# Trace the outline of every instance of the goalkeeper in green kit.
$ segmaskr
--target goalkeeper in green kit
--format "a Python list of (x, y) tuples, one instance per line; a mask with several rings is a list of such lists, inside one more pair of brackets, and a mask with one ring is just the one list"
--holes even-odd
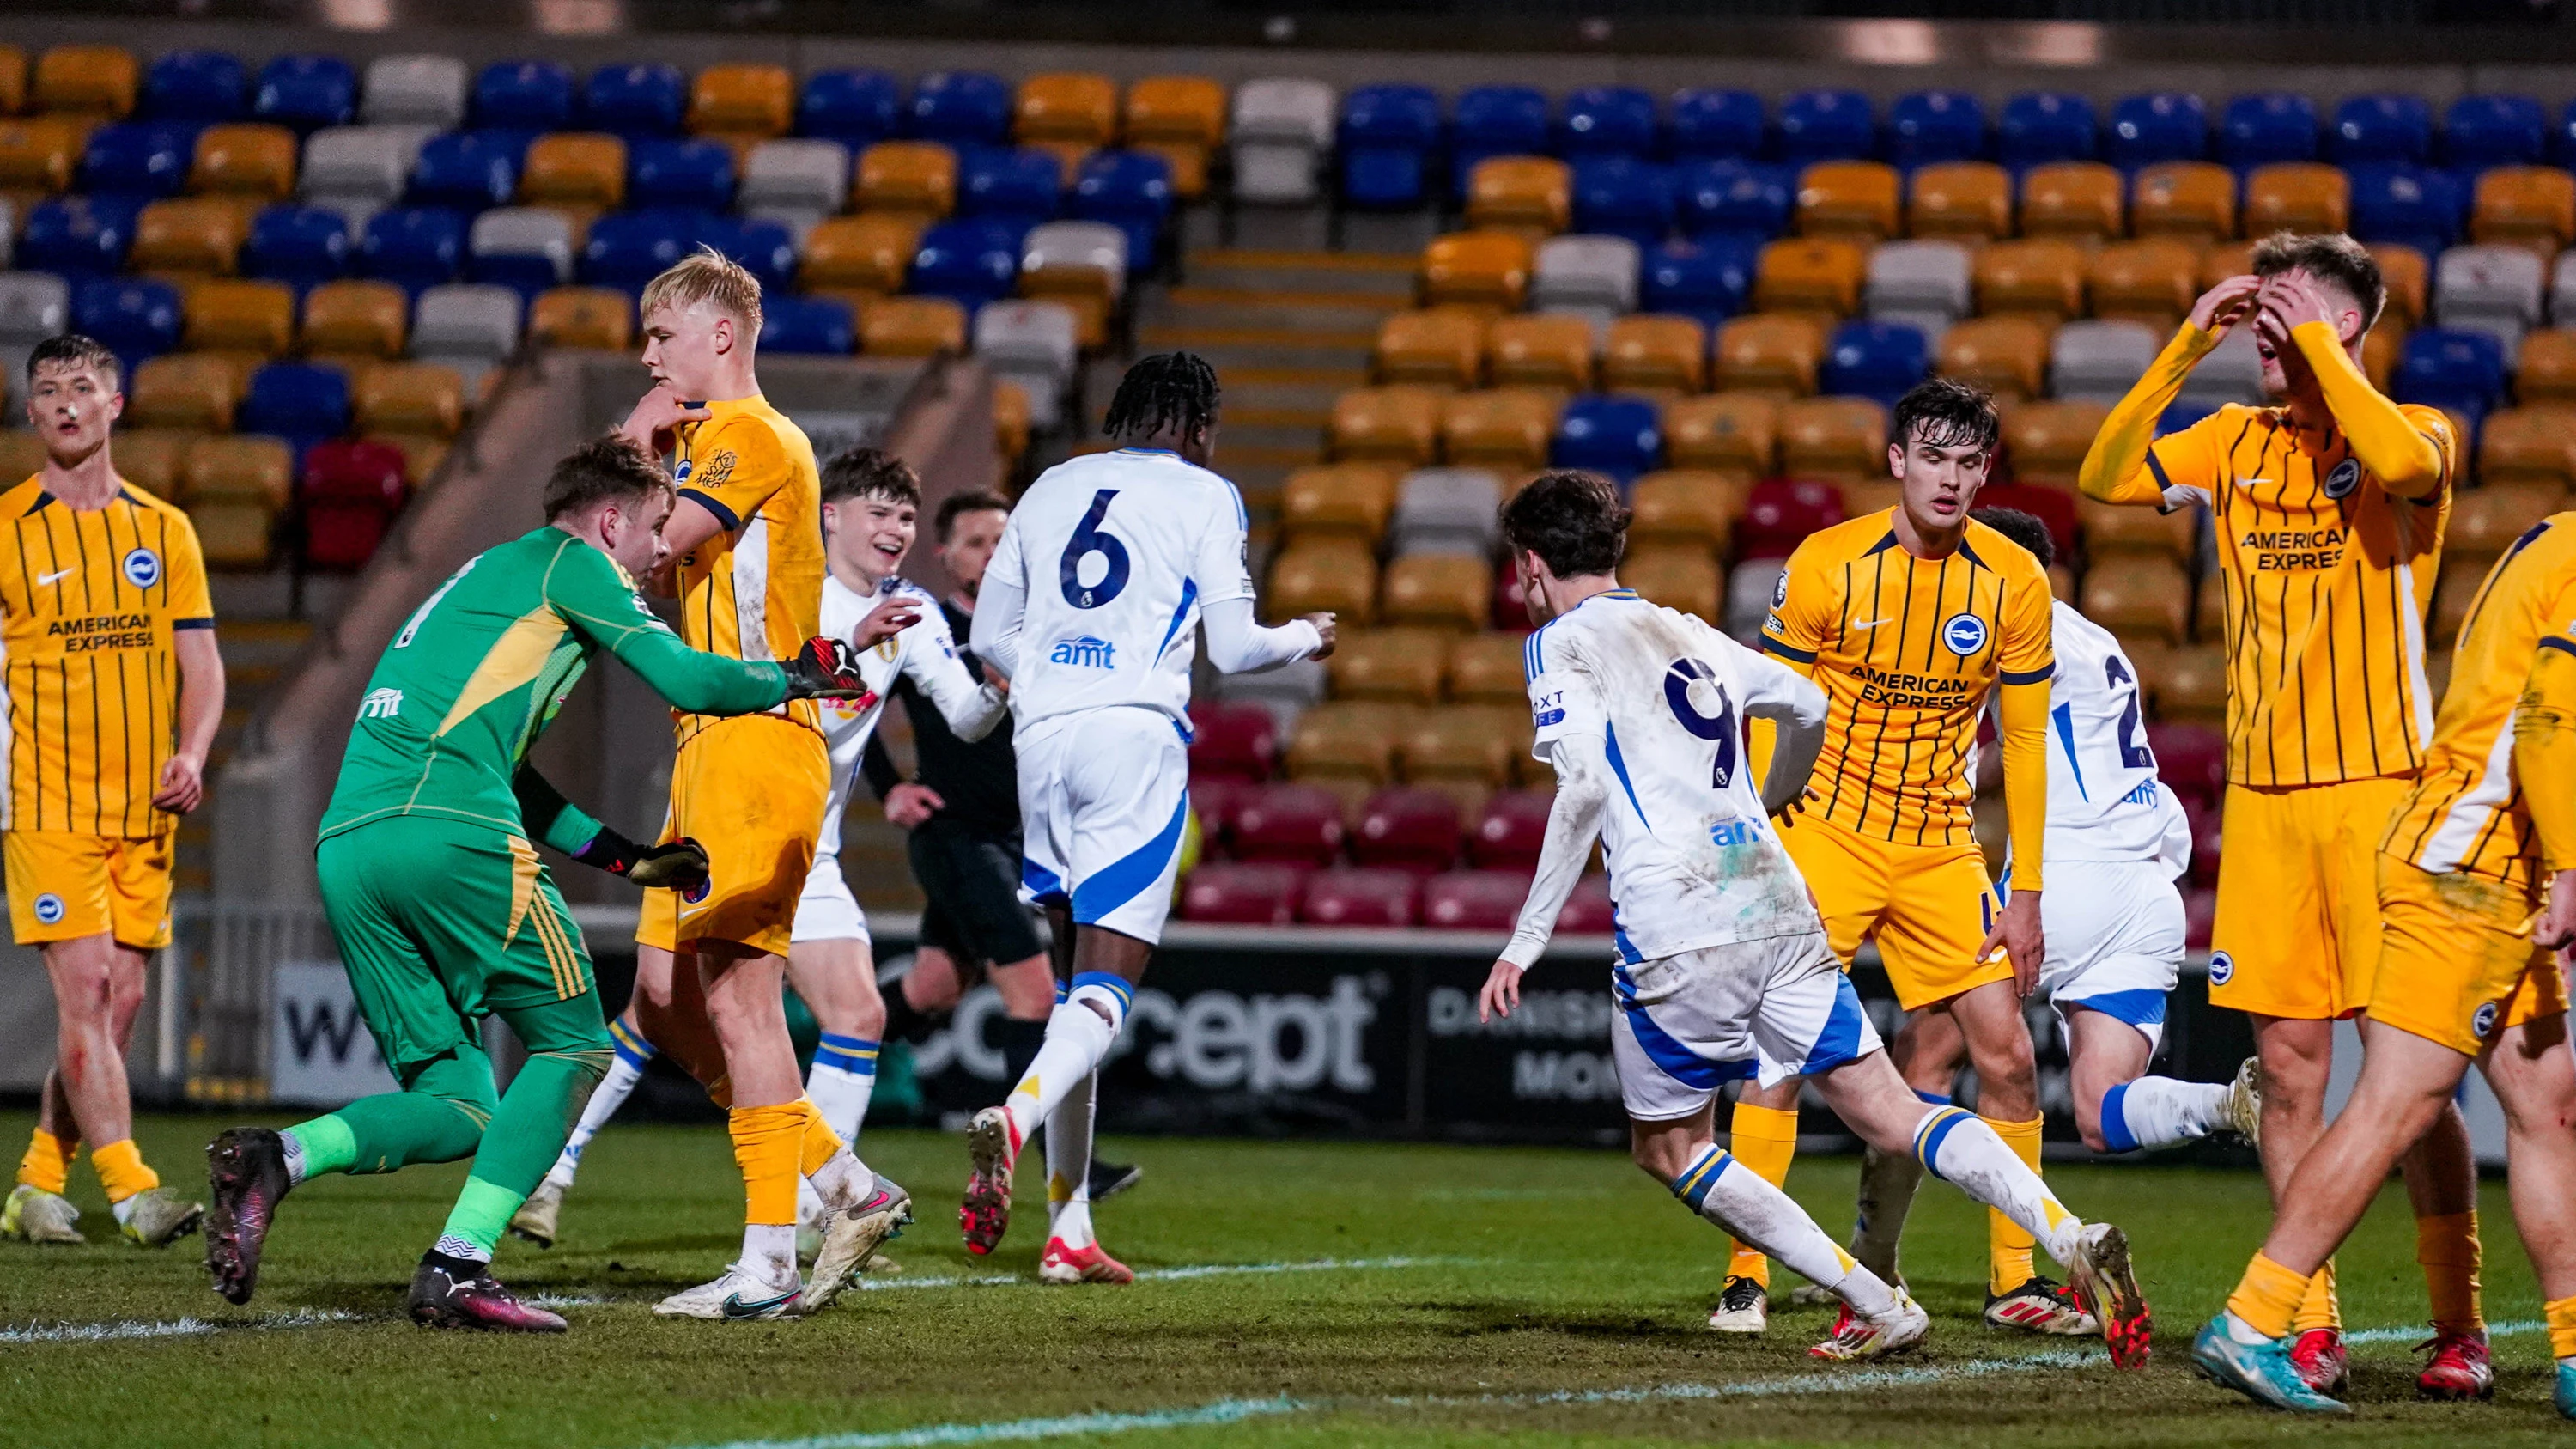
[[(563, 1318), (517, 1301), (489, 1275), (489, 1258), (511, 1215), (549, 1169), (612, 1054), (585, 946), (532, 841), (647, 886), (691, 888), (707, 880), (707, 857), (694, 841), (642, 848), (569, 804), (524, 763), (596, 651), (611, 651), (678, 710), (725, 715), (767, 711), (790, 699), (865, 694), (847, 644), (816, 638), (789, 664), (741, 662), (688, 648), (648, 607), (635, 588), (666, 561), (660, 530), (675, 501), (668, 476), (633, 445), (611, 437), (588, 444), (556, 465), (542, 495), (547, 525), (469, 560), (417, 609), (387, 648), (368, 683), (315, 850), (320, 893), (365, 1022), (402, 1087), (285, 1130), (232, 1128), (209, 1145), (211, 1195), (204, 1230), (215, 1291), (236, 1304), (250, 1299), (277, 1202), (298, 1184), (323, 1173), (384, 1173), (415, 1163), (473, 1159), (471, 1174), (411, 1286), (409, 1314), (422, 1325), (562, 1332)], [(506, 1094), (497, 1094), (479, 1030), (485, 1014), (501, 1015), (529, 1052)], [(832, 1183), (828, 1167), (812, 1180), (861, 1203), (872, 1183)]]

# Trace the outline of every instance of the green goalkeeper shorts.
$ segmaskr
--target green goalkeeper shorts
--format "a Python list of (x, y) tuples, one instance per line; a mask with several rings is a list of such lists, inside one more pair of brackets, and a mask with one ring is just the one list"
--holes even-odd
[[(362, 1014), (393, 1074), (406, 1083), (421, 1066), (465, 1047), (480, 1048), (482, 1017), (497, 1011), (505, 1016), (594, 994), (592, 966), (566, 906), (529, 842), (482, 826), (436, 817), (413, 815), (383, 818), (319, 842), (315, 859), (321, 896)], [(549, 1050), (557, 1043), (529, 1043), (530, 1050)]]

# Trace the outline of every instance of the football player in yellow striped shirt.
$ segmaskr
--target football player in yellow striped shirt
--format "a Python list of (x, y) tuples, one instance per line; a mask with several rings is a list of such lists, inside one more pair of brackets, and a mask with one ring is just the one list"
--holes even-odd
[[(2262, 1079), (2261, 1152), (2277, 1206), (2300, 1158), (2321, 1132), (2335, 1021), (2363, 1010), (2381, 947), (2375, 861), (2380, 832), (2421, 771), (2434, 713), (2423, 664), (2423, 623), (2462, 451), (2451, 421), (2438, 409), (2389, 402), (2358, 367), (2364, 336), (2385, 305), (2378, 263), (2349, 237), (2278, 235), (2257, 245), (2253, 273), (2211, 288), (2144, 378), (2111, 413), (2082, 466), (2080, 488), (2093, 500), (2172, 509), (2194, 500), (2211, 510), (2217, 536), (2229, 660), (2228, 781), (2210, 977), (2212, 1003), (2252, 1014)], [(2474, 1176), (2463, 1120), (2450, 1111), (2407, 1162), (2436, 1331), (2423, 1389), (2440, 1397), (2483, 1393), (2491, 1384), (2477, 1299)], [(2156, 440), (2153, 429), (2191, 370), (2235, 326), (2253, 328), (2272, 407), (2226, 406), (2189, 428)], [(2346, 1375), (2331, 1265), (2323, 1267), (2300, 1317), (2300, 1359), (2315, 1386), (2328, 1390)]]
[[(1932, 380), (1905, 394), (1894, 411), (1888, 461), (1903, 490), (1900, 504), (1810, 535), (1792, 555), (1763, 628), (1763, 647), (1812, 677), (1830, 702), (1826, 741), (1802, 812), (1783, 822), (1782, 840), (1818, 899), (1833, 952), (1847, 965), (1863, 941), (1874, 941), (1904, 1009), (1945, 1013), (1957, 1026), (1980, 1079), (1980, 1116), (2036, 1172), (2041, 1128), (2032, 1043), (2020, 1009), (2041, 967), (2040, 874), (2047, 791), (2046, 724), (2053, 662), (2051, 590), (2043, 567), (2026, 550), (1969, 516), (1998, 442), (1998, 415), (1986, 394), (1956, 381)], [(2031, 1237), (1999, 1214), (1991, 1216), (1988, 1321), (2052, 1333), (2099, 1332), (2071, 1295), (2034, 1271)], [(1981, 710), (1995, 694), (2018, 879), (2002, 902), (1973, 833), (1971, 764)], [(1736, 1156), (1767, 1178), (1794, 1154), (1797, 1083), (1740, 1096), (1731, 1129)], [(1928, 1100), (1944, 1103), (1956, 1063), (1905, 1056), (1907, 1081)], [(1768, 1278), (1758, 1250), (1740, 1247), (1727, 1289), (1757, 1306), (1739, 1331), (1759, 1331), (1759, 1300), (1737, 1280)], [(1728, 1328), (1730, 1300), (1724, 1298), (1712, 1326)]]
[(58, 1043), (37, 1126), (0, 1219), (0, 1236), (77, 1244), (76, 1210), (63, 1196), (74, 1150), (85, 1140), (124, 1237), (157, 1247), (194, 1228), (202, 1207), (161, 1184), (131, 1139), (131, 1109), (124, 1055), (144, 992), (150, 955), (170, 942), (171, 861), (178, 817), (202, 803), (205, 761), (221, 719), (225, 684), (201, 551), (184, 512), (127, 484), (114, 470), (109, 437), (123, 404), (118, 357), (92, 338), (65, 334), (39, 344), (28, 357), (29, 417), (48, 454), (43, 470), (0, 495), (0, 671), (5, 673), (9, 715), (0, 742), (7, 777), (0, 798), (8, 902), (16, 941), (40, 946), (58, 1008)]
[(2465, 1071), (2476, 1063), (2504, 1106), (2515, 1218), (2541, 1284), (2556, 1371), (2555, 1403), (2562, 1416), (2576, 1418), (2576, 1134), (2576, 1070), (2566, 1038), (2566, 998), (2552, 950), (2576, 939), (2576, 513), (2560, 512), (2525, 533), (2488, 574), (2471, 604), (2422, 774), (2388, 823), (2377, 859), (2382, 947), (2369, 987), (2366, 1060), (2347, 1106), (2298, 1164), (2266, 1241), (2222, 1313), (2200, 1333), (2194, 1357), (2214, 1379), (2278, 1407), (2321, 1412), (2343, 1408), (2300, 1376), (2287, 1342), (2309, 1279), (2358, 1223), (2401, 1152), (2448, 1110)]

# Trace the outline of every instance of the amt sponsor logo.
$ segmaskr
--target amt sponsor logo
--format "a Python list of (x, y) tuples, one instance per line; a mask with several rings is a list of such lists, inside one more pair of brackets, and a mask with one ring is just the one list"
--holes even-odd
[(1763, 831), (1762, 822), (1740, 818), (1715, 822), (1710, 827), (1711, 842), (1720, 847), (1732, 847), (1750, 844), (1761, 838)]
[(1061, 665), (1109, 670), (1113, 668), (1114, 647), (1112, 642), (1086, 635), (1058, 641), (1050, 654), (1050, 662)]

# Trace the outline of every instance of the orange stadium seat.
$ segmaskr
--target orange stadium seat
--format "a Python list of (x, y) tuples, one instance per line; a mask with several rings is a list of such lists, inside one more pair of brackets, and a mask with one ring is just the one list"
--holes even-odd
[(319, 285), (305, 296), (302, 347), (309, 356), (381, 360), (401, 357), (407, 337), (408, 299), (401, 287), (381, 281), (344, 280)]
[(2302, 233), (2339, 233), (2349, 229), (2351, 188), (2348, 176), (2340, 167), (2313, 163), (2281, 163), (2258, 167), (2245, 182), (2244, 231), (2255, 238), (2284, 230)]
[(592, 133), (558, 133), (540, 136), (528, 147), (518, 188), (521, 201), (533, 205), (559, 205), (576, 208), (617, 208), (624, 200), (627, 164), (625, 143), (616, 136)]
[(67, 190), (71, 186), (88, 126), (72, 117), (39, 116), (0, 120), (0, 190), (49, 195)]
[(1675, 469), (1719, 472), (1747, 483), (1774, 475), (1778, 468), (1781, 402), (1760, 393), (1737, 392), (1679, 399), (1665, 406), (1663, 417), (1668, 459)]
[(1917, 170), (1912, 178), (1908, 217), (1909, 233), (1916, 238), (1949, 240), (1972, 244), (2007, 236), (2012, 232), (2012, 196), (2010, 175), (1992, 163), (1970, 161), (1928, 165)]
[(2079, 245), (2059, 237), (1999, 242), (1980, 251), (1974, 267), (1979, 310), (1987, 314), (2019, 313), (2040, 316), (2057, 323), (2084, 314), (2085, 251)]
[(1428, 466), (1437, 456), (1442, 392), (1419, 385), (1393, 385), (1346, 391), (1336, 399), (1328, 426), (1332, 457), (1343, 460), (1382, 460), (1409, 466)]
[(2199, 295), (2195, 285), (2196, 256), (2189, 244), (2167, 237), (2105, 245), (2095, 252), (2087, 271), (2094, 315), (2104, 320), (2131, 320), (2148, 326), (2161, 337), (2173, 332)]
[(1350, 539), (1328, 539), (1295, 543), (1277, 555), (1270, 566), (1269, 585), (1263, 599), (1266, 616), (1274, 623), (1316, 611), (1334, 612), (1345, 625), (1365, 626), (1374, 616), (1378, 577), (1378, 566), (1370, 546)]
[(2198, 291), (2205, 291), (2230, 277), (2251, 274), (2253, 241), (2219, 242), (2201, 250), (2195, 272), (2195, 300)]
[(921, 141), (887, 141), (870, 146), (858, 158), (856, 176), (856, 203), (872, 211), (898, 212), (929, 221), (944, 217), (954, 209), (958, 168), (955, 153), (941, 143)]
[(1698, 469), (1671, 469), (1645, 474), (1632, 487), (1630, 501), (1633, 515), (1629, 535), (1638, 542), (1684, 543), (1716, 555), (1728, 551), (1735, 522), (1744, 512), (1749, 488), (1742, 475)]
[(1880, 404), (1864, 397), (1805, 398), (1788, 404), (1780, 411), (1781, 469), (1787, 477), (1845, 485), (1882, 479), (1887, 475), (1887, 417)]
[(2364, 336), (2362, 363), (2363, 371), (2377, 389), (2384, 393), (2389, 391), (2395, 368), (2403, 353), (2407, 329), (2392, 321), (2376, 326)]
[(1565, 163), (1554, 158), (1530, 156), (1498, 156), (1477, 162), (1470, 173), (1465, 216), (1471, 228), (1503, 228), (1541, 236), (1565, 231), (1571, 216), (1571, 171)]
[(1015, 471), (1017, 463), (1027, 451), (1031, 432), (1031, 411), (1026, 389), (1011, 379), (996, 379), (993, 391), (996, 445), (1006, 465), (1006, 472)]
[(1539, 386), (1575, 392), (1590, 390), (1593, 376), (1593, 331), (1590, 323), (1582, 317), (1559, 314), (1503, 316), (1492, 323), (1486, 337), (1486, 368), (1496, 386)]
[(923, 229), (917, 218), (889, 212), (825, 218), (809, 230), (797, 275), (801, 289), (810, 292), (827, 292), (850, 302), (902, 291)]
[(1186, 202), (1198, 199), (1205, 191), (1209, 156), (1224, 139), (1226, 92), (1216, 81), (1199, 76), (1167, 76), (1142, 79), (1131, 85), (1126, 98), (1123, 132), (1128, 148), (1162, 156), (1170, 166), (1174, 194)]
[(139, 64), (133, 53), (116, 45), (57, 45), (45, 51), (36, 65), (33, 104), (37, 111), (80, 114), (112, 120), (124, 118), (134, 110), (140, 78)]
[(2236, 236), (2236, 182), (2233, 172), (2214, 163), (2177, 161), (2150, 166), (2138, 173), (2130, 205), (2132, 227), (2137, 237), (2170, 236), (2204, 244)]
[(1701, 392), (1707, 382), (1708, 335), (1697, 319), (1664, 315), (1631, 315), (1614, 320), (1608, 329), (1603, 367), (1603, 386), (1606, 390), (1661, 395)]
[(1941, 342), (1938, 372), (1982, 386), (2000, 398), (2023, 399), (2041, 394), (2053, 328), (2025, 314), (1967, 319), (1950, 329)]
[(1292, 545), (1327, 539), (1353, 540), (1372, 547), (1383, 537), (1394, 507), (1401, 475), (1397, 469), (1379, 465), (1348, 463), (1301, 467), (1291, 471), (1282, 486), (1279, 526)]
[(2381, 325), (2395, 321), (2401, 331), (2410, 330), (2421, 323), (2427, 314), (2429, 268), (2425, 256), (2415, 248), (2393, 243), (2377, 243), (2368, 248), (2380, 265), (2388, 297)]
[[(2223, 570), (2211, 569), (2201, 580), (2194, 615), (2194, 640), (2201, 643), (2222, 643), (2226, 637), (2226, 582)], [(2155, 680), (2149, 679), (2145, 681), (2152, 690)]]
[(1759, 254), (1753, 304), (1761, 311), (1812, 311), (1836, 317), (1848, 316), (1858, 308), (1866, 270), (1866, 250), (1860, 243), (1836, 238), (1783, 239), (1766, 244)]
[[(203, 433), (227, 433), (245, 381), (231, 360), (208, 353), (171, 353), (145, 360), (127, 384), (128, 406), (120, 422), (142, 429), (177, 429)], [(115, 456), (121, 472), (128, 465), (127, 435), (121, 427), (116, 441)]]
[(868, 300), (858, 314), (859, 349), (862, 353), (886, 356), (930, 357), (945, 353), (962, 354), (967, 348), (968, 318), (962, 306), (952, 299), (939, 297), (886, 296)]
[(2003, 439), (2013, 482), (2075, 490), (2081, 463), (2108, 416), (2108, 406), (2099, 402), (2069, 401), (2029, 401), (2007, 409), (2003, 419)]
[(2020, 218), (2022, 235), (2032, 237), (2064, 237), (2079, 240), (2112, 240), (2126, 233), (2123, 182), (2118, 170), (2096, 162), (2063, 162), (2034, 167), (2022, 178)]
[(1466, 388), (1476, 386), (1481, 374), (1488, 314), (1478, 309), (1443, 307), (1391, 313), (1380, 325), (1372, 359), (1374, 375), (1380, 382)]
[(2190, 580), (2179, 561), (2152, 555), (2119, 554), (2095, 561), (2087, 573), (2079, 607), (2088, 618), (2117, 634), (2141, 634), (2178, 644), (2185, 642), (2192, 593)]
[(2471, 560), (2480, 572), (2534, 524), (2566, 506), (2567, 484), (2561, 479), (2523, 478), (2459, 491), (2446, 540), (2446, 553), (2455, 560)]
[(2444, 558), (2427, 620), (2426, 641), (2438, 654), (2455, 643), (2478, 591), (2483, 584), (2489, 561), (2450, 556)]
[(1796, 225), (1801, 236), (1834, 237), (1869, 244), (1897, 235), (1900, 225), (1902, 182), (1894, 167), (1874, 161), (1838, 161), (1809, 164), (1800, 175), (1796, 203)]
[(267, 436), (206, 437), (190, 445), (182, 459), (177, 496), (195, 524), (208, 564), (219, 567), (264, 567), (269, 561), (273, 517), (291, 500), (293, 456), (286, 442)]
[(2514, 381), (2516, 398), (2525, 405), (2540, 403), (2576, 403), (2576, 328), (2546, 328), (2526, 333), (2520, 352)]
[(2519, 245), (2538, 251), (2546, 265), (2576, 237), (2576, 177), (2558, 167), (2517, 166), (2490, 169), (2478, 177), (2469, 233), (2477, 242)]
[(751, 64), (717, 64), (700, 71), (693, 82), (686, 120), (687, 131), (695, 135), (754, 141), (787, 135), (793, 124), (795, 103), (795, 79), (785, 67)]
[(1719, 329), (1713, 348), (1716, 386), (1722, 390), (1755, 390), (1784, 397), (1812, 395), (1828, 337), (1825, 323), (1813, 314), (1750, 315), (1730, 320)]
[(1090, 147), (1106, 146), (1116, 135), (1118, 103), (1116, 86), (1107, 76), (1095, 73), (1069, 72), (1032, 75), (1019, 85), (1015, 104), (1014, 135), (1020, 142), (1068, 142)]
[(1343, 635), (1328, 663), (1332, 695), (1338, 699), (1370, 699), (1423, 704), (1435, 703), (1442, 694), (1446, 674), (1448, 636), (1444, 631), (1418, 627), (1355, 630)]
[(137, 415), (129, 395), (129, 406), (115, 433), (113, 455), (117, 476), (161, 499), (175, 499), (187, 450), (206, 433), (202, 430), (128, 425)]
[[(1288, 744), (1286, 764), (1290, 777), (1302, 783), (1355, 782), (1363, 786), (1382, 785), (1393, 781), (1396, 749), (1414, 711), (1385, 701), (1355, 701), (1333, 700), (1304, 711)], [(1346, 807), (1357, 802), (1346, 798)]]
[(144, 207), (135, 224), (129, 264), (136, 271), (172, 278), (230, 276), (249, 228), (244, 208), (228, 197), (177, 197), (155, 201)]
[(1528, 754), (1532, 720), (1526, 705), (1464, 704), (1411, 713), (1398, 743), (1406, 781), (1452, 795), (1464, 810), (1481, 805), (1485, 795), (1512, 782), (1514, 768)]
[(2227, 705), (2227, 661), (2224, 649), (2214, 643), (2205, 642), (2173, 650), (2153, 683), (2158, 717), (2166, 722), (2224, 725)]
[(183, 302), (183, 341), (188, 350), (236, 353), (261, 360), (281, 356), (291, 350), (294, 340), (294, 294), (289, 287), (277, 282), (224, 279), (201, 282), (189, 288)]
[(1523, 654), (1524, 634), (1492, 631), (1452, 636), (1447, 668), (1449, 698), (1462, 702), (1495, 702), (1523, 705), (1527, 696)]
[(557, 347), (623, 351), (631, 346), (634, 330), (634, 305), (624, 294), (604, 287), (557, 287), (541, 293), (530, 305), (526, 331), (531, 340)]
[(266, 202), (282, 201), (293, 195), (298, 169), (298, 145), (295, 133), (283, 126), (260, 124), (227, 124), (208, 127), (198, 138), (188, 187), (193, 192), (250, 196)]
[(1415, 624), (1463, 629), (1483, 629), (1489, 620), (1494, 585), (1489, 564), (1484, 559), (1451, 554), (1416, 554), (1394, 560), (1385, 570), (1380, 584), (1380, 617), (1389, 624)]
[(47, 454), (41, 438), (28, 429), (0, 429), (0, 476), (23, 480), (41, 470), (47, 462)]
[(1542, 467), (1546, 463), (1549, 445), (1561, 407), (1561, 394), (1538, 388), (1505, 388), (1453, 395), (1441, 402), (1440, 429), (1444, 456), (1451, 465), (1490, 468), (1507, 473)]
[(2078, 514), (2088, 556), (2097, 564), (2105, 558), (2120, 555), (2149, 555), (2169, 558), (2188, 568), (2195, 555), (2198, 512), (2187, 508), (2167, 515), (2150, 508), (2105, 504), (2087, 499), (2078, 501)]
[[(2537, 484), (2562, 489), (2576, 485), (2576, 408), (2563, 406), (2520, 406), (2492, 413), (2483, 424), (2478, 450), (2479, 493), (2514, 484)], [(2455, 547), (2459, 516), (2455, 510), (2452, 530)]]
[(1621, 581), (1655, 604), (1692, 614), (1711, 622), (1722, 622), (1723, 574), (1712, 551), (1705, 548), (1651, 542), (1635, 548), (1622, 560), (1619, 571)]
[(428, 437), (440, 440), (453, 439), (462, 428), (465, 414), (465, 394), (461, 376), (451, 368), (426, 362), (394, 362), (360, 371), (353, 389), (357, 429), (366, 434)]
[(25, 50), (14, 44), (0, 45), (0, 115), (11, 114), (25, 108), (29, 82), (29, 63)]
[(1421, 299), (1424, 305), (1460, 304), (1508, 312), (1520, 310), (1526, 297), (1532, 265), (1532, 248), (1527, 238), (1508, 231), (1484, 230), (1446, 234), (1433, 240), (1423, 252), (1420, 280)]

